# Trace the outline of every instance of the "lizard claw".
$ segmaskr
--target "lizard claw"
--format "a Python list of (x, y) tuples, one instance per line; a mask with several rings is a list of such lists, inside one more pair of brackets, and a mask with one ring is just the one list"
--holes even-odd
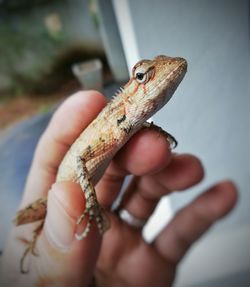
[(178, 144), (178, 143), (174, 136), (173, 136), (169, 133), (165, 131), (162, 131), (165, 133), (168, 143), (169, 141), (170, 147), (171, 150), (176, 148)]
[(27, 266), (27, 270), (24, 266), (25, 260), (30, 251), (30, 247), (27, 247), (20, 261), (20, 272), (23, 274), (27, 274), (29, 272), (29, 268)]
[[(40, 255), (35, 251), (35, 245), (36, 239), (34, 240), (30, 243), (29, 244), (29, 245), (24, 252), (22, 257), (20, 261), (20, 270), (22, 274), (27, 274), (29, 272), (29, 268), (28, 267), (26, 268), (24, 267), (26, 259), (28, 259), (28, 255), (31, 254), (35, 256), (36, 256)], [(26, 264), (30, 265), (29, 262)]]
[(152, 122), (148, 123), (150, 122), (145, 122), (143, 126), (143, 128), (145, 128), (155, 130), (159, 132), (159, 134), (163, 135), (166, 139), (168, 142), (170, 146), (171, 151), (172, 150), (176, 148), (178, 144), (178, 143), (174, 136), (169, 133), (168, 132), (164, 130), (160, 127), (156, 125)]
[(33, 255), (36, 257), (40, 255), (38, 253), (35, 249), (35, 245), (34, 248), (31, 249), (32, 256)]
[(104, 210), (99, 206), (98, 205), (98, 209), (90, 208), (85, 210), (83, 214), (79, 217), (76, 223), (79, 225), (83, 222), (83, 221), (87, 214), (88, 216), (88, 220), (86, 225), (84, 229), (81, 234), (75, 233), (75, 237), (77, 240), (81, 240), (85, 238), (86, 238), (89, 233), (92, 226), (93, 220), (95, 219), (97, 224), (97, 228), (98, 228), (100, 234), (103, 235), (105, 231), (109, 228), (109, 225), (108, 220), (104, 213)]

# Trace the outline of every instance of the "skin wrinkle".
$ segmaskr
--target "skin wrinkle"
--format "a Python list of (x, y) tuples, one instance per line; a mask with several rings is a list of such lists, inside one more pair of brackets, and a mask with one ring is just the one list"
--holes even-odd
[[(150, 201), (158, 200), (160, 196), (166, 195), (170, 193), (171, 191), (167, 188), (159, 181), (155, 182), (155, 181), (153, 178), (153, 176), (146, 176), (140, 179), (140, 180), (142, 187), (143, 185), (147, 188), (145, 188), (140, 191), (139, 189), (139, 193), (145, 198), (143, 199), (152, 200)], [(148, 188), (151, 184), (153, 188)], [(154, 190), (153, 194), (152, 192), (150, 193), (151, 190)]]
[(73, 211), (71, 207), (72, 205), (72, 200), (70, 200), (69, 195), (64, 193), (60, 192), (61, 183), (55, 184), (54, 183), (52, 187), (53, 191), (53, 197), (55, 197), (57, 198), (53, 200), (57, 200), (62, 207), (71, 218), (75, 221), (79, 216), (82, 212), (86, 203), (86, 200), (83, 193), (78, 184), (70, 182), (65, 182), (64, 185), (65, 186), (64, 189), (67, 185), (67, 188), (72, 188), (73, 191), (77, 190), (77, 194), (78, 192), (80, 194), (81, 202), (77, 204), (77, 209), (74, 203), (74, 205), (75, 207)]
[[(230, 192), (230, 188), (229, 191), (227, 191), (226, 187), (220, 194), (219, 192), (220, 188), (220, 184), (217, 185), (212, 187), (210, 193), (205, 193), (205, 197), (199, 197), (196, 199), (199, 204), (200, 205), (196, 205), (197, 212), (202, 213), (204, 213), (204, 208), (207, 207), (207, 202), (211, 202), (213, 198), (213, 194), (219, 194), (220, 198), (215, 202), (208, 208), (212, 211), (209, 213), (211, 216), (211, 220), (215, 219), (213, 218), (224, 216), (224, 212), (221, 210), (219, 202), (223, 199), (223, 202), (229, 204), (228, 208), (232, 208), (236, 202), (237, 200), (237, 194)], [(227, 180), (223, 182), (225, 186), (226, 184), (230, 187), (231, 187), (232, 182)], [(226, 202), (222, 195), (222, 193), (226, 193), (227, 197), (227, 198)], [(230, 201), (229, 199), (233, 194), (233, 200)]]
[(187, 154), (174, 156), (172, 160), (165, 170), (155, 175), (155, 176), (159, 182), (163, 182), (165, 187), (170, 190), (180, 191), (187, 188), (186, 184), (188, 184), (188, 187), (199, 182), (204, 176), (204, 171), (200, 161), (195, 157), (191, 155)]
[[(147, 177), (146, 175), (145, 177), (139, 178), (134, 178), (134, 179), (129, 187), (127, 193), (127, 197), (122, 201), (124, 202), (123, 206), (130, 212), (137, 217), (144, 220), (147, 220), (148, 218), (153, 212), (159, 200), (158, 193), (154, 192), (159, 189), (159, 184), (155, 182), (155, 187), (153, 188), (148, 184), (143, 187), (143, 183)], [(162, 188), (162, 195), (167, 194), (168, 192), (164, 187), (164, 192)], [(152, 195), (150, 196), (145, 196), (145, 190), (149, 195), (151, 190)], [(142, 208), (138, 209), (138, 207), (139, 206)]]
[(51, 174), (55, 178), (57, 173), (58, 167), (58, 165), (54, 164), (52, 163), (54, 162), (50, 162), (42, 161), (40, 159), (38, 166), (39, 169), (43, 170), (45, 174), (47, 174), (51, 176)]
[[(150, 191), (154, 190), (152, 191), (158, 190), (160, 185), (157, 183), (155, 183), (155, 187), (152, 181), (150, 182), (151, 186), (148, 184), (143, 187), (143, 183), (144, 181), (147, 177), (139, 179), (136, 180), (139, 182), (135, 187), (135, 194), (141, 197), (142, 199), (151, 203), (154, 203), (156, 199), (158, 202), (159, 197), (158, 196), (154, 196), (155, 194), (155, 192), (153, 192), (150, 196)], [(167, 193), (167, 192), (166, 188), (164, 191)], [(153, 186), (154, 188), (152, 188)], [(163, 194), (165, 194), (164, 192)]]
[[(171, 227), (167, 225), (168, 236), (168, 240), (164, 242), (157, 242), (156, 247), (156, 249), (160, 249), (161, 251), (162, 257), (170, 263), (174, 265), (176, 265), (181, 259), (185, 254), (192, 242), (181, 232), (179, 232), (179, 230), (176, 225), (171, 225)], [(178, 241), (178, 248), (176, 248), (172, 243), (171, 245), (170, 239), (172, 242), (177, 241)], [(166, 246), (168, 246), (167, 250), (166, 251)]]
[[(145, 195), (144, 197), (144, 193), (147, 192), (147, 188), (142, 186), (142, 184), (143, 178), (135, 177), (132, 181), (130, 185), (127, 190), (126, 204), (131, 201), (131, 198), (133, 198), (136, 196), (150, 201), (155, 199), (149, 197), (147, 198)], [(152, 189), (148, 189), (151, 191), (152, 191)]]
[[(129, 188), (128, 193), (129, 195), (130, 193), (130, 197), (128, 196), (126, 205), (127, 204), (128, 204), (137, 200), (133, 197), (141, 197), (143, 200), (148, 201), (151, 203), (155, 203), (156, 199), (158, 202), (159, 196), (158, 198), (158, 193), (153, 192), (155, 191), (158, 190), (159, 184), (150, 180), (150, 183), (149, 183), (145, 185), (143, 184), (145, 180), (147, 180), (148, 177), (146, 176), (141, 178), (136, 177)], [(163, 194), (167, 193), (167, 191), (164, 187), (164, 191)], [(139, 206), (141, 206), (140, 205), (136, 203), (133, 205)], [(150, 184), (153, 184), (151, 187)]]
[[(54, 181), (58, 170), (58, 165), (62, 159), (64, 153), (66, 153), (69, 147), (69, 145), (68, 144), (63, 142), (57, 137), (51, 132), (48, 132), (46, 137), (44, 136), (41, 140), (39, 147), (35, 155), (35, 162), (38, 163), (38, 169), (39, 169), (45, 173), (47, 173), (51, 178), (51, 183)], [(56, 147), (57, 153), (53, 153), (50, 149), (50, 153), (56, 155), (61, 154), (55, 161), (54, 158), (50, 158), (50, 160), (48, 160), (44, 155), (43, 151), (47, 149), (43, 148), (48, 144), (48, 141), (52, 143), (51, 146)], [(62, 152), (58, 153), (58, 151), (59, 150)], [(55, 175), (53, 176), (50, 175)]]

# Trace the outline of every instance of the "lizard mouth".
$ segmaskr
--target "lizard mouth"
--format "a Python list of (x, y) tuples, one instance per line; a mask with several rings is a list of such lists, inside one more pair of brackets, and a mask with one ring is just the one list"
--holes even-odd
[[(166, 80), (166, 81), (171, 80), (169, 81), (170, 85), (175, 84), (176, 88), (182, 80), (187, 70), (187, 61), (183, 58), (176, 58), (177, 62), (178, 60), (178, 65), (167, 75)], [(168, 86), (167, 88), (169, 88)]]
[(165, 74), (154, 77), (158, 80), (154, 85), (150, 85), (146, 99), (141, 99), (147, 102), (146, 106), (150, 107), (150, 111), (147, 111), (147, 115), (143, 110), (140, 117), (146, 120), (151, 117), (165, 105), (169, 101), (182, 80), (187, 70), (187, 61), (183, 58), (174, 58), (175, 63), (174, 67), (170, 70), (166, 71)]
[(178, 62), (178, 64), (165, 78), (161, 79), (160, 84), (159, 82), (159, 87), (164, 87), (162, 91), (159, 96), (160, 100), (159, 98), (160, 107), (162, 103), (163, 104), (167, 103), (170, 99), (181, 82), (185, 75), (187, 70), (187, 61), (183, 58), (175, 58)]

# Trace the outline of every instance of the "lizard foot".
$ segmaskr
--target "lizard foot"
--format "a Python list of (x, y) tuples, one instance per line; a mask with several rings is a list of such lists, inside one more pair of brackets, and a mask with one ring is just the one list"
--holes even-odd
[(29, 269), (24, 267), (25, 263), (25, 260), (29, 254), (31, 254), (35, 256), (38, 256), (38, 254), (35, 250), (36, 244), (37, 239), (43, 227), (44, 222), (43, 220), (33, 232), (33, 236), (32, 240), (28, 243), (28, 247), (25, 250), (22, 257), (21, 256), (20, 265), (20, 272), (23, 274), (25, 274), (29, 272)]
[(35, 242), (33, 242), (33, 239), (29, 244), (27, 248), (25, 250), (22, 257), (21, 256), (20, 263), (20, 272), (23, 274), (27, 274), (29, 271), (29, 269), (24, 267), (25, 265), (25, 261), (28, 255), (31, 254), (35, 256), (38, 256), (38, 254), (39, 253), (35, 252)]
[(143, 126), (143, 128), (152, 129), (157, 131), (161, 134), (166, 138), (170, 145), (171, 150), (172, 149), (175, 149), (177, 147), (178, 143), (174, 136), (173, 136), (169, 133), (164, 130), (160, 127), (156, 125), (152, 122), (148, 123), (150, 122), (145, 122)]
[(88, 220), (86, 225), (84, 229), (81, 234), (76, 233), (75, 236), (77, 240), (81, 240), (87, 237), (89, 233), (92, 226), (94, 220), (96, 221), (98, 229), (100, 234), (103, 235), (105, 231), (109, 228), (109, 222), (102, 207), (101, 208), (99, 204), (98, 205), (90, 207), (85, 209), (84, 213), (79, 217), (76, 223), (79, 225), (81, 224), (86, 216), (88, 216)]

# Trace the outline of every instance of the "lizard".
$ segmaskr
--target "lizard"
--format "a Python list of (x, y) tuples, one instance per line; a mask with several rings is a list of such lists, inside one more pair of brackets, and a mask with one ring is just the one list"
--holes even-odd
[[(170, 99), (187, 71), (187, 61), (183, 58), (160, 55), (150, 60), (141, 60), (132, 68), (132, 75), (127, 84), (117, 92), (113, 98), (79, 136), (72, 145), (64, 157), (58, 169), (56, 181), (71, 181), (79, 183), (86, 199), (85, 210), (76, 222), (77, 225), (81, 224), (86, 217), (87, 221), (81, 234), (75, 233), (76, 239), (81, 240), (87, 236), (95, 219), (100, 234), (102, 234), (108, 229), (109, 225), (108, 221), (105, 215), (104, 210), (98, 202), (95, 190), (95, 185), (99, 180), (110, 162), (115, 155), (136, 132), (145, 127), (160, 128), (146, 121), (166, 104)], [(35, 244), (43, 225), (47, 209), (47, 198), (40, 198), (24, 208), (18, 211), (14, 220), (16, 225), (26, 224), (40, 220), (39, 226), (34, 230), (33, 237), (25, 251), (20, 261), (20, 272), (27, 273), (23, 266), (25, 257), (30, 253), (37, 255), (35, 251)], [(177, 145), (175, 138), (165, 131), (161, 130), (167, 137), (171, 144)]]

